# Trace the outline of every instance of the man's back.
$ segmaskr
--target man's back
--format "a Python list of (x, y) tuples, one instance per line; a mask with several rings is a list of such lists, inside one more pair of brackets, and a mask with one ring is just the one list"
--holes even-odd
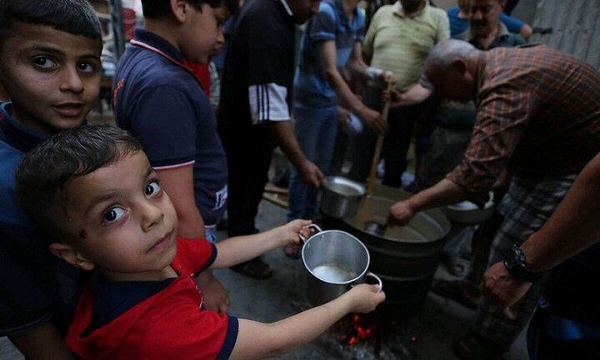
[[(545, 46), (518, 48), (499, 48), (485, 53), (485, 65), (480, 67), (480, 87), (476, 102), (478, 109), (478, 121), (482, 126), (489, 125), (495, 121), (492, 117), (501, 114), (512, 120), (510, 124), (490, 125), (494, 128), (501, 127), (508, 131), (513, 127), (526, 127), (511, 159), (511, 166), (525, 175), (545, 176), (578, 172), (600, 149), (600, 73), (587, 64), (570, 55), (555, 50)], [(496, 101), (491, 104), (487, 101), (494, 98), (495, 94), (503, 94), (504, 102)], [(475, 132), (475, 137), (482, 134)]]

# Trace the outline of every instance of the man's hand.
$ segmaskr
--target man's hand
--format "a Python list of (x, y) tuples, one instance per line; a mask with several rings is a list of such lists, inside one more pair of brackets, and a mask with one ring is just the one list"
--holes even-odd
[(390, 207), (388, 216), (387, 223), (391, 225), (398, 225), (402, 226), (407, 225), (414, 216), (415, 212), (411, 205), (406, 199), (405, 201), (400, 201), (394, 204)]
[(515, 320), (515, 315), (510, 307), (520, 300), (525, 295), (532, 285), (531, 282), (513, 277), (506, 269), (502, 261), (490, 266), (484, 274), (480, 287), (484, 295), (492, 302), (498, 305), (502, 311), (504, 315), (511, 319)]
[(387, 129), (387, 121), (383, 118), (382, 114), (378, 112), (367, 107), (364, 107), (358, 114), (365, 124), (371, 128), (379, 134), (384, 134)]
[(228, 311), (230, 304), (230, 299), (227, 292), (219, 280), (214, 276), (210, 270), (207, 270), (200, 273), (196, 279), (196, 284), (202, 293), (203, 304), (206, 309), (215, 311), (219, 313), (225, 313)]
[(308, 160), (305, 160), (302, 165), (298, 170), (300, 174), (302, 182), (306, 184), (315, 188), (320, 188), (321, 184), (325, 177), (319, 168), (312, 162)]

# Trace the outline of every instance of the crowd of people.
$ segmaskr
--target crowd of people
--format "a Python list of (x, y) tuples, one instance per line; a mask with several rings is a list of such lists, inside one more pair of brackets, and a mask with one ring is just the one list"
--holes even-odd
[[(416, 180), (409, 188), (415, 194), (389, 208), (388, 225), (406, 225), (419, 211), (468, 200), (481, 205), (493, 191), (497, 204), (494, 215), (473, 232), (473, 258), (465, 280), (439, 284), (435, 292), (477, 310), (474, 330), (454, 342), (453, 350), (461, 359), (495, 359), (504, 355), (527, 324), (530, 359), (551, 359), (558, 355), (590, 360), (600, 356), (600, 318), (595, 297), (585, 290), (600, 274), (598, 183), (600, 172), (600, 72), (577, 58), (544, 45), (525, 45), (532, 27), (504, 13), (506, 0), (458, 0), (458, 7), (445, 11), (426, 0), (401, 0), (378, 8), (369, 20), (357, 0), (162, 0), (142, 0), (144, 25), (135, 32), (117, 66), (112, 89), (116, 125), (86, 125), (86, 118), (99, 97), (102, 42), (101, 26), (93, 7), (85, 0), (0, 0), (0, 260), (3, 269), (0, 303), (0, 336), (6, 336), (28, 359), (113, 358), (261, 358), (277, 356), (309, 342), (349, 312), (371, 312), (386, 296), (376, 285), (359, 285), (332, 301), (269, 325), (228, 315), (229, 295), (210, 269), (227, 268), (257, 279), (268, 279), (274, 270), (259, 256), (278, 247), (297, 259), (299, 235), (308, 236), (308, 226), (319, 214), (318, 191), (325, 176), (330, 174), (340, 130), (357, 120), (365, 126), (344, 136), (352, 136), (350, 179), (366, 182), (378, 137), (383, 137), (384, 186), (401, 187), (412, 137), (416, 139)], [(255, 222), (275, 147), (280, 147), (291, 163), (287, 224), (261, 232)], [(220, 84), (219, 102), (212, 101), (189, 63), (207, 64), (218, 54), (224, 58), (213, 73)], [(217, 241), (216, 228), (227, 212), (229, 240)], [(447, 242), (445, 259), (456, 256), (456, 243)], [(306, 24), (298, 47), (295, 34), (299, 24)], [(220, 53), (228, 24), (227, 53)]]

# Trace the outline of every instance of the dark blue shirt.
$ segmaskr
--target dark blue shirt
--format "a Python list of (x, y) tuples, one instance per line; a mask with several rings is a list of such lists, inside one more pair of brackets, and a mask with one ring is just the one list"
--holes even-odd
[(60, 305), (58, 273), (58, 268), (65, 276), (65, 287), (74, 284), (66, 280), (76, 278), (77, 271), (50, 253), (48, 246), (50, 242), (47, 236), (40, 231), (24, 213), (18, 204), (14, 192), (14, 177), (16, 169), (24, 154), (46, 138), (45, 134), (29, 129), (12, 117), (12, 103), (0, 104), (0, 337), (25, 331), (49, 320), (53, 314), (58, 324), (69, 322), (55, 313)]
[(154, 48), (163, 55), (143, 47), (129, 45), (119, 62), (114, 79), (114, 106), (117, 125), (127, 130), (140, 141), (153, 167), (157, 169), (169, 169), (193, 164), (195, 200), (206, 225), (214, 225), (224, 213), (227, 196), (227, 165), (224, 151), (216, 130), (216, 117), (208, 99), (194, 75), (182, 65), (183, 57), (179, 50), (158, 35), (138, 28), (135, 33), (135, 40)]

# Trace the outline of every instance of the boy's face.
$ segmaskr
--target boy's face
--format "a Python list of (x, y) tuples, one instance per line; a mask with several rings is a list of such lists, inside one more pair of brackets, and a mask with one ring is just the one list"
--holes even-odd
[(0, 80), (14, 105), (13, 116), (30, 128), (50, 134), (60, 130), (80, 125), (97, 100), (99, 93), (101, 60), (100, 62), (101, 48), (100, 40), (72, 34), (45, 26), (16, 22), (11, 35), (3, 45), (0, 57)]
[(214, 8), (204, 3), (199, 11), (190, 6), (191, 10), (191, 16), (183, 25), (182, 39), (180, 45), (180, 49), (184, 57), (189, 60), (200, 63), (208, 63), (211, 57), (219, 52), (224, 42), (224, 30), (223, 26), (230, 14), (228, 9), (224, 5)]
[(70, 244), (81, 256), (101, 270), (108, 279), (114, 281), (137, 280), (161, 280), (167, 277), (170, 270), (169, 266), (176, 254), (177, 218), (176, 212), (167, 194), (161, 189), (157, 175), (152, 169), (144, 152), (138, 151), (121, 159), (117, 163), (99, 169), (87, 175), (75, 178), (68, 186), (66, 197), (66, 210), (69, 233), (77, 237)]

